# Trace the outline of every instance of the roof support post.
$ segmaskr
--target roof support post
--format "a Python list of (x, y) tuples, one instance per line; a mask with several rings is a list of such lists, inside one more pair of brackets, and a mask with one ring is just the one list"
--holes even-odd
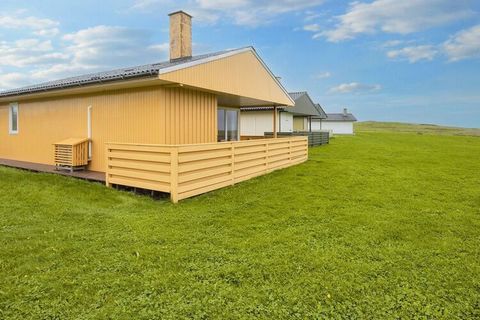
[(273, 138), (277, 139), (277, 106), (274, 106), (273, 109)]
[(312, 116), (309, 116), (309, 132), (312, 132)]

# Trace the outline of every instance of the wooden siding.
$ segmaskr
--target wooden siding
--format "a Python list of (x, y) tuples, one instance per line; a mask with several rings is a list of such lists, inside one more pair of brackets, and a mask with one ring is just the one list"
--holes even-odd
[(19, 133), (11, 136), (8, 129), (8, 103), (0, 103), (0, 158), (54, 165), (54, 143), (72, 137), (87, 137), (87, 114), (88, 106), (92, 106), (92, 160), (89, 166), (90, 170), (105, 172), (105, 142), (118, 141), (125, 143), (170, 144), (186, 144), (215, 142), (217, 137), (216, 116), (217, 98), (213, 94), (181, 88), (168, 88), (158, 86), (154, 87), (114, 90), (100, 93), (24, 101), (10, 101), (19, 103)]
[(190, 145), (177, 145), (171, 146), (163, 145), (107, 144), (107, 166), (106, 181), (107, 185), (116, 184), (170, 193), (173, 202), (221, 188), (280, 169), (304, 162), (308, 159), (308, 142), (306, 137), (288, 137), (290, 138), (256, 140)]
[(187, 68), (160, 75), (160, 79), (184, 84), (195, 87), (228, 94), (233, 95), (266, 101), (274, 104), (291, 106), (293, 104), (289, 97), (282, 89), (268, 71), (252, 52), (244, 52), (236, 55)]

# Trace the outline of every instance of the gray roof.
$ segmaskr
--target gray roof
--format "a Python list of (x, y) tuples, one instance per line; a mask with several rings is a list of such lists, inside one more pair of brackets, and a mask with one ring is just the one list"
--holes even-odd
[(288, 94), (290, 95), (290, 97), (294, 100), (296, 100), (304, 95), (308, 94), (306, 93), (308, 92), (292, 92)]
[(324, 121), (357, 121), (357, 120), (353, 114), (349, 113), (346, 114), (342, 113), (329, 113), (328, 112), (327, 117)]
[[(272, 110), (275, 108), (272, 106), (258, 106), (256, 107), (240, 107), (241, 111), (265, 111)], [(277, 107), (277, 110), (284, 110), (287, 108), (283, 107), (279, 107), (281, 106)]]
[(321, 116), (315, 104), (310, 97), (307, 92), (292, 92), (288, 94), (294, 101), (296, 106), (286, 109), (286, 110), (291, 113), (295, 115), (306, 116), (312, 116), (317, 117)]
[[(311, 99), (307, 92), (291, 92), (293, 93), (288, 93), (295, 103), (295, 106), (291, 107), (278, 107), (279, 110), (283, 110), (298, 116), (312, 116), (318, 118), (323, 116), (321, 114)], [(270, 106), (254, 107), (249, 106), (245, 107), (241, 107), (241, 111), (251, 111), (272, 110), (274, 106)]]
[(63, 89), (82, 86), (85, 85), (124, 80), (145, 77), (154, 77), (159, 75), (160, 70), (171, 67), (199, 60), (210, 58), (231, 52), (241, 50), (246, 48), (239, 48), (241, 49), (228, 50), (201, 55), (193, 56), (193, 57), (144, 65), (125, 68), (79, 76), (58, 80), (43, 83), (0, 92), (0, 97), (5, 97), (59, 89)]
[(315, 104), (315, 106), (319, 114), (319, 116), (317, 117), (313, 117), (315, 118), (322, 119), (326, 119), (327, 117), (327, 115), (323, 109), (320, 104), (316, 103), (318, 104)]

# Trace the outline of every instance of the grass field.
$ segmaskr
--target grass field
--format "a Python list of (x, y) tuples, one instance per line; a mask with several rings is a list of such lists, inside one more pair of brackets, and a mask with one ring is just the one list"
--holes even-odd
[(360, 122), (356, 124), (356, 130), (360, 132), (385, 132), (408, 133), (424, 134), (445, 135), (474, 136), (480, 136), (480, 129), (476, 128), (467, 128), (451, 127), (441, 126), (429, 124), (412, 124), (406, 123), (384, 122)]
[(31, 173), (0, 167), (0, 319), (239, 319), (259, 318), (282, 319), (330, 318), (361, 319), (465, 319), (480, 318), (480, 137), (466, 136), (421, 134), (421, 128), (402, 134), (380, 130), (360, 124), (357, 136), (335, 138), (330, 145), (312, 149), (307, 163), (175, 204), (108, 189), (100, 185), (58, 176)]

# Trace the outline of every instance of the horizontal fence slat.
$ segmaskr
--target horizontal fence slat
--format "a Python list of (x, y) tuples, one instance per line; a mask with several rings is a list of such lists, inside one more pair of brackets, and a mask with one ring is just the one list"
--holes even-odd
[(201, 188), (193, 190), (187, 192), (179, 193), (178, 197), (180, 201), (181, 200), (185, 199), (199, 195), (219, 189), (230, 186), (232, 183), (229, 181), (225, 181), (227, 182), (223, 182), (211, 185)]
[(170, 164), (146, 161), (141, 162), (133, 160), (121, 160), (113, 159), (108, 162), (111, 167), (133, 169), (146, 170), (155, 172), (170, 173), (171, 168)]
[(226, 165), (218, 167), (212, 167), (212, 168), (195, 171), (192, 171), (188, 173), (185, 173), (179, 174), (179, 180), (178, 178), (179, 183), (183, 183), (216, 175), (223, 174), (231, 172), (232, 168), (231, 169), (231, 163), (230, 165)]
[(239, 170), (236, 170), (234, 174), (234, 177), (237, 178), (247, 175), (248, 175), (256, 173), (264, 173), (269, 169), (265, 166), (263, 167), (250, 167)]
[(123, 150), (127, 151), (144, 152), (164, 153), (169, 154), (171, 151), (171, 147), (154, 146), (150, 146), (140, 145), (139, 146), (133, 145), (111, 144), (109, 146), (110, 151), (111, 150)]
[(266, 150), (265, 146), (263, 145), (258, 145), (254, 146), (236, 146), (235, 149), (235, 156), (241, 155), (244, 154), (248, 154), (254, 152), (262, 152)]
[(223, 157), (227, 157), (231, 156), (231, 152), (230, 148), (226, 149), (220, 149), (212, 150), (200, 151), (188, 153), (179, 153), (179, 163), (191, 162), (194, 161), (212, 159)]
[(231, 157), (223, 157), (216, 160), (210, 160), (212, 159), (186, 163), (180, 163), (178, 169), (179, 173), (183, 173), (203, 169), (207, 169), (213, 166), (219, 166), (233, 163)]
[(109, 170), (109, 174), (113, 176), (119, 176), (131, 178), (137, 178), (150, 181), (159, 182), (170, 183), (170, 175), (165, 173), (151, 172), (142, 170), (130, 169), (121, 169), (113, 167)]
[(118, 150), (110, 150), (106, 155), (110, 158), (133, 160), (154, 162), (170, 163), (170, 155), (165, 154), (161, 153), (146, 153), (140, 152), (124, 151)]
[(262, 152), (258, 152), (250, 154), (247, 154), (235, 156), (235, 162), (240, 162), (259, 159), (266, 158), (268, 155), (266, 151)]
[(260, 159), (245, 161), (239, 162), (241, 161), (235, 161), (235, 170), (240, 170), (246, 168), (257, 166), (266, 166), (267, 162), (268, 161), (264, 158), (261, 159)]
[(136, 179), (124, 177), (108, 176), (108, 180), (110, 184), (114, 184), (138, 188), (163, 192), (170, 192), (170, 184), (163, 184), (159, 182), (154, 182), (146, 180)]
[(181, 193), (188, 192), (193, 190), (200, 189), (207, 186), (228, 181), (232, 182), (232, 178), (230, 174), (228, 175), (224, 175), (213, 178), (209, 177), (208, 179), (204, 179), (203, 181), (200, 181), (188, 184), (184, 183), (179, 184), (178, 189), (179, 194)]

